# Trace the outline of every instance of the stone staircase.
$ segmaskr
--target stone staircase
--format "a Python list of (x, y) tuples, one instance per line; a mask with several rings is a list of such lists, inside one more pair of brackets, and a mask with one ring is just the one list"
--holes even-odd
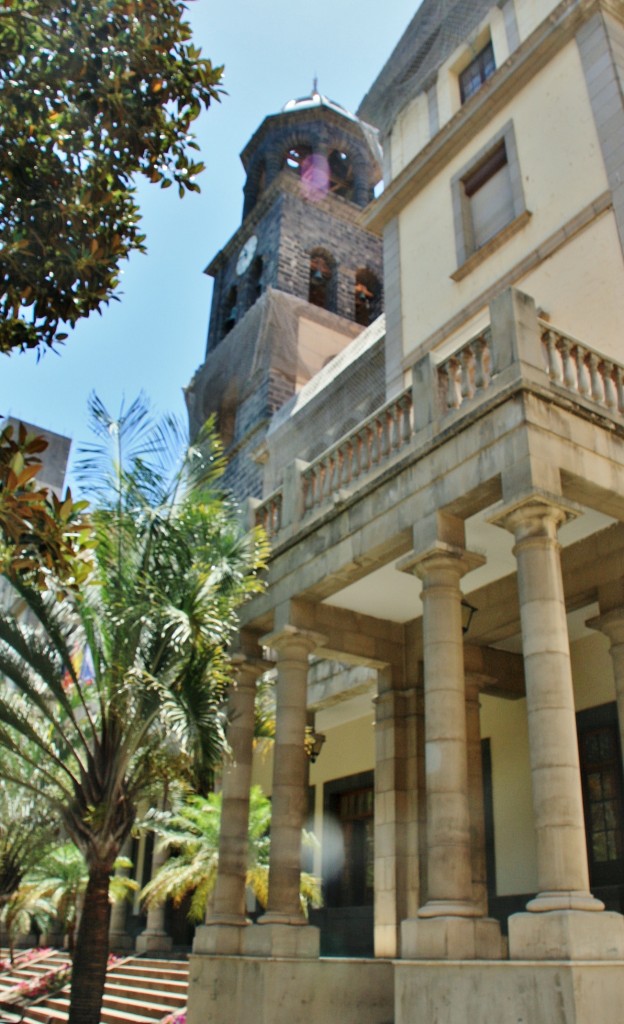
[[(153, 959), (141, 957), (131, 957), (115, 961), (108, 970), (100, 1024), (162, 1024), (184, 1012), (186, 1007), (188, 986), (188, 961)], [(22, 1024), (62, 1024), (68, 1019), (69, 1001), (69, 985), (52, 995), (42, 997), (23, 1010)], [(55, 967), (64, 958), (62, 954), (56, 953), (45, 959), (25, 966), (32, 973), (45, 973)], [(0, 1024), (4, 1019), (0, 1008)], [(2, 991), (0, 986), (0, 1004), (2, 1001)], [(12, 1021), (7, 1013), (6, 1022)], [(0, 979), (2, 985), (4, 974)]]

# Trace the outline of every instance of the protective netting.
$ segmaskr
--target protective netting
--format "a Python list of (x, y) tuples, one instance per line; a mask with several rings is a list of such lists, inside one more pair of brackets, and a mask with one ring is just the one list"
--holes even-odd
[(465, 42), (495, 4), (495, 0), (424, 0), (384, 67), (358, 109), (358, 116), (377, 127), (385, 134), (398, 113), (409, 100), (433, 84), (438, 69), (459, 45)]
[(264, 491), (269, 493), (282, 483), (284, 468), (296, 459), (311, 461), (364, 420), (385, 401), (385, 371), (383, 341), (385, 334), (385, 317), (381, 316), (345, 349), (328, 364), (286, 404), (272, 419), (266, 441), (269, 457), (265, 467)]

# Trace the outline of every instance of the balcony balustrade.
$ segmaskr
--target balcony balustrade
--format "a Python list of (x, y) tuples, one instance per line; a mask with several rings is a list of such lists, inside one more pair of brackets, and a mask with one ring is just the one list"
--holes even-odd
[(416, 453), (454, 419), (458, 425), (486, 399), (505, 395), (522, 382), (570, 394), (619, 420), (624, 414), (624, 367), (536, 316), (532, 300), (510, 289), (491, 305), (491, 324), (440, 361), (430, 352), (413, 366), (412, 386), (391, 400), (308, 464), (300, 462), (285, 473), (285, 483), (255, 508), (255, 519), (273, 539), (286, 527), (296, 531), (320, 512), (345, 501), (361, 486), (413, 449)]

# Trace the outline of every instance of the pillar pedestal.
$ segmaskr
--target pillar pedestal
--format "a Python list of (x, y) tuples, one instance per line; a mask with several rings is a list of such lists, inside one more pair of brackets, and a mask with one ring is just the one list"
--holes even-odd
[(241, 936), (241, 955), (264, 957), (281, 957), (301, 959), (318, 958), (320, 951), (320, 932), (318, 928), (308, 925), (305, 920), (289, 921), (282, 923), (266, 921), (266, 915), (263, 921), (245, 930)]

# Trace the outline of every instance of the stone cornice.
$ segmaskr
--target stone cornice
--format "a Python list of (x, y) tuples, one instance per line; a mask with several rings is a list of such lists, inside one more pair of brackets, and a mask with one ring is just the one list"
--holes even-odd
[(381, 196), (367, 207), (363, 216), (364, 225), (371, 231), (380, 232), (448, 163), (480, 130), (488, 125), (496, 114), (507, 105), (534, 76), (542, 68), (573, 39), (581, 25), (597, 12), (605, 11), (621, 18), (621, 5), (614, 0), (564, 0), (536, 29), (467, 103), (459, 109), (451, 119), (412, 160), (387, 187)]

